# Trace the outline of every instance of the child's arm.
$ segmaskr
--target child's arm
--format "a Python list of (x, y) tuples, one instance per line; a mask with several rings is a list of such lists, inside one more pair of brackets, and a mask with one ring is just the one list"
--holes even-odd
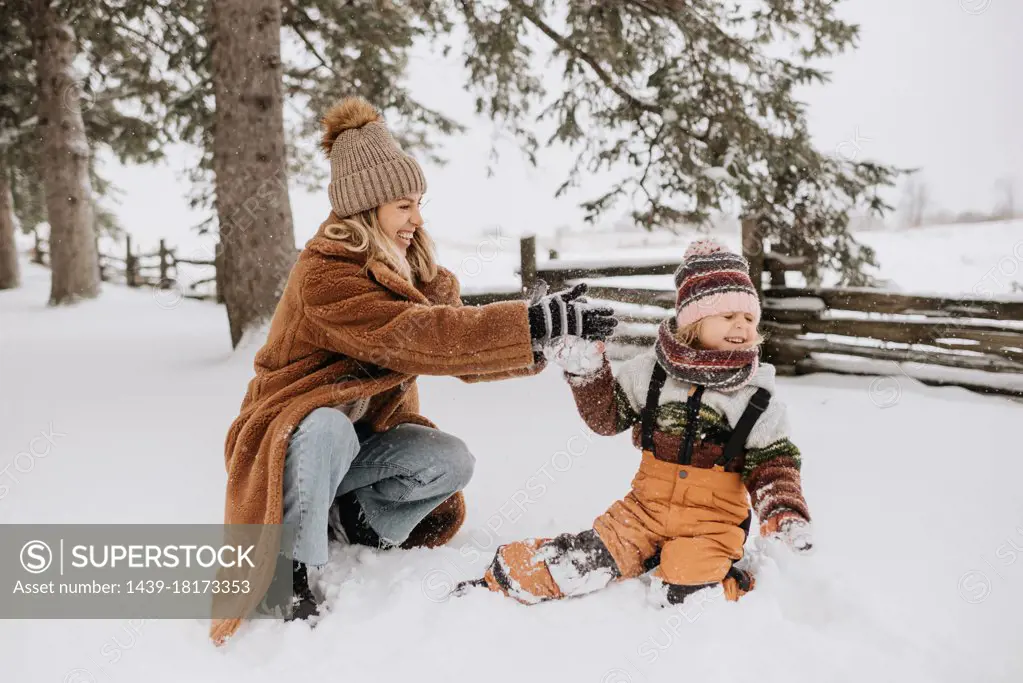
[(808, 527), (810, 513), (802, 492), (800, 475), (801, 463), (800, 451), (789, 439), (789, 431), (785, 405), (775, 397), (768, 408), (756, 423), (748, 438), (743, 478), (752, 500), (753, 508), (760, 522), (762, 536), (779, 534), (791, 536), (800, 530), (805, 539), (790, 539), (797, 550), (808, 550), (810, 546)]
[(580, 415), (589, 427), (599, 435), (613, 435), (625, 431), (638, 421), (639, 417), (623, 387), (614, 376), (602, 343), (572, 338), (551, 346), (547, 353), (549, 358), (565, 370), (564, 375), (570, 386)]

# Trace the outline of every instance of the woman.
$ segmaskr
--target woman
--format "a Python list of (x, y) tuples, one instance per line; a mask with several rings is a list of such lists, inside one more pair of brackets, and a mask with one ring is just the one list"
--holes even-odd
[[(471, 477), (474, 459), (460, 439), (439, 430), (419, 412), (416, 375), (453, 375), (472, 382), (536, 374), (543, 366), (540, 344), (565, 333), (604, 340), (617, 324), (610, 309), (594, 308), (579, 296), (586, 288), (510, 302), (463, 308), (455, 275), (438, 266), (418, 206), (427, 185), (419, 164), (400, 149), (374, 108), (362, 99), (350, 97), (332, 108), (324, 118), (323, 148), (331, 163), (331, 214), (298, 257), (274, 315), (267, 341), (254, 360), (256, 372), (226, 441), (227, 481), (226, 524), (285, 524), (284, 553), (293, 560), (293, 618), (307, 618), (319, 610), (308, 584), (307, 567), (327, 562), (328, 527), (351, 542), (380, 546), (431, 547), (446, 543), (464, 522), (465, 506), (461, 491)], [(219, 644), (239, 626), (239, 619), (216, 620), (210, 634)]]

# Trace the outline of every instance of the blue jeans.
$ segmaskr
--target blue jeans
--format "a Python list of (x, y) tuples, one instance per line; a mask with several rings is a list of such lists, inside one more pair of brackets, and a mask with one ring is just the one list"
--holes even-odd
[(397, 545), (403, 542), (419, 522), (448, 497), (466, 486), (472, 475), (475, 459), (461, 439), (437, 430), (413, 424), (402, 424), (380, 433), (359, 434), (345, 413), (335, 408), (323, 407), (312, 411), (300, 424), (290, 439), (285, 462), (283, 500), (283, 519), (286, 537), (285, 553), (292, 559), (314, 566), (326, 564), (328, 557), (328, 517), (335, 498), (353, 491), (368, 524), (386, 545)]

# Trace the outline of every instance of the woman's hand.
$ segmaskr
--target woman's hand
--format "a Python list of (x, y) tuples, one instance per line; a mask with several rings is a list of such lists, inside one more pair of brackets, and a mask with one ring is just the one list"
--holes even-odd
[(608, 307), (591, 304), (583, 295), (587, 290), (587, 285), (583, 282), (571, 289), (547, 295), (548, 285), (541, 280), (532, 297), (528, 311), (531, 337), (537, 341), (545, 343), (556, 337), (571, 335), (590, 340), (606, 340), (613, 332), (618, 322), (613, 316), (614, 310)]

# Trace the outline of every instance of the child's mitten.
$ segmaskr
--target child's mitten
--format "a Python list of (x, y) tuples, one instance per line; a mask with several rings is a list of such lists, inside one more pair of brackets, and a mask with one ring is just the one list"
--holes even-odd
[(811, 524), (799, 514), (789, 510), (784, 510), (770, 517), (761, 523), (760, 531), (762, 536), (766, 538), (774, 538), (784, 542), (794, 551), (802, 554), (812, 552), (813, 544)]
[(544, 354), (548, 361), (558, 364), (569, 375), (580, 376), (589, 375), (598, 371), (603, 365), (604, 343), (600, 341), (590, 341), (576, 336), (563, 336), (554, 339), (544, 346)]

